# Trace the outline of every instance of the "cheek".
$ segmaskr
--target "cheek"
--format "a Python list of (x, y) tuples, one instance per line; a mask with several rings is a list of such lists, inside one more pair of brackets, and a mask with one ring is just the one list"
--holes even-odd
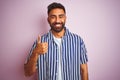
[(55, 22), (55, 20), (51, 19), (50, 19), (47, 21), (51, 24)]
[(65, 19), (61, 21), (64, 23), (67, 21)]
[(66, 20), (66, 18), (64, 18), (60, 21), (65, 22)]

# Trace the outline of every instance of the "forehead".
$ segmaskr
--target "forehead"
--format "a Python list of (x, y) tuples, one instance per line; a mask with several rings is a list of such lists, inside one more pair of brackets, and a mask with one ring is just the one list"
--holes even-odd
[(52, 9), (48, 15), (56, 15), (65, 14), (64, 10), (59, 8), (54, 8), (56, 9)]

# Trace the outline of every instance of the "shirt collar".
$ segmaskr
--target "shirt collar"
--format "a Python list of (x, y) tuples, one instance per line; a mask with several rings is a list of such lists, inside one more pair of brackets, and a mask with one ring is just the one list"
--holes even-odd
[[(48, 39), (50, 40), (54, 40), (53, 35), (51, 31), (52, 30), (49, 30), (48, 35)], [(65, 33), (63, 37), (67, 37), (68, 36), (70, 32), (69, 31), (66, 27), (64, 27), (65, 31)]]

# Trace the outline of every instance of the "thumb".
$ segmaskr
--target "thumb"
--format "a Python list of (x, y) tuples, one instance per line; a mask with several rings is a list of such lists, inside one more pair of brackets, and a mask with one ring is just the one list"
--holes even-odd
[(42, 36), (38, 35), (37, 43), (41, 43), (41, 37)]

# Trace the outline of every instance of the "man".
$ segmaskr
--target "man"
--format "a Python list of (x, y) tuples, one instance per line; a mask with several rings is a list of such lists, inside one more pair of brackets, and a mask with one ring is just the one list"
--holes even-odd
[(48, 23), (49, 23), (51, 28), (49, 32), (46, 34), (42, 36), (38, 36), (38, 38), (35, 42), (30, 52), (30, 54), (27, 59), (27, 61), (24, 65), (25, 74), (26, 76), (30, 76), (36, 72), (37, 69), (38, 71), (39, 80), (88, 80), (88, 71), (87, 64), (88, 58), (87, 60), (86, 49), (83, 40), (77, 35), (72, 33), (65, 27), (66, 17), (66, 12), (64, 7), (62, 4), (54, 2), (55, 3), (51, 3), (48, 7)]

